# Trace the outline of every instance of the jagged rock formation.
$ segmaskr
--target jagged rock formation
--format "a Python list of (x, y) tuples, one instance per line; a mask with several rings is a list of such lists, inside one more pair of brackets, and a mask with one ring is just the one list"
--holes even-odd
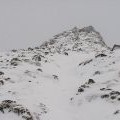
[(71, 51), (85, 51), (83, 52), (97, 51), (95, 52), (101, 51), (101, 52), (106, 50), (107, 49), (108, 49), (107, 45), (104, 43), (103, 39), (99, 33), (91, 26), (90, 26), (80, 29), (76, 27), (69, 31), (66, 31), (57, 35), (56, 35), (50, 40), (42, 44), (41, 47), (43, 50), (48, 52), (55, 53), (55, 52), (62, 53), (68, 51), (68, 52)]
[(12, 112), (18, 115), (18, 116), (22, 116), (23, 119), (28, 120), (33, 120), (33, 118), (31, 114), (28, 109), (24, 108), (23, 106), (16, 103), (16, 101), (9, 100), (5, 100), (1, 102), (3, 103), (0, 104), (0, 113), (1, 111), (4, 115), (6, 109), (9, 111), (7, 112)]

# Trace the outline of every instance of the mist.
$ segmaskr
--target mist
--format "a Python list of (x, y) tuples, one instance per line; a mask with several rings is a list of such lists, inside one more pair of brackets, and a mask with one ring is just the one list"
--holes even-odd
[(92, 25), (96, 30), (100, 32), (108, 46), (113, 46), (113, 44), (120, 44), (120, 37), (119, 32), (120, 22), (120, 13), (119, 15), (120, 7), (120, 1), (118, 0), (43, 0), (0, 0), (0, 51), (7, 51), (13, 49), (17, 49), (38, 46), (44, 41), (50, 39), (53, 35), (57, 34), (66, 30), (72, 29), (75, 26), (82, 28), (82, 27)]

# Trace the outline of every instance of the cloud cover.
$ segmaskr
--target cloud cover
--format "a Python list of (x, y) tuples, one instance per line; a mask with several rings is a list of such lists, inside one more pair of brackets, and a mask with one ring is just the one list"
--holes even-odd
[(75, 26), (82, 27), (90, 25), (94, 26), (102, 35), (107, 44), (111, 46), (115, 43), (120, 44), (119, 28), (120, 26), (120, 13), (119, 15), (120, 7), (120, 1), (118, 0), (43, 0), (0, 0), (0, 51), (4, 51), (15, 48), (25, 48), (31, 46), (36, 46), (40, 44), (41, 42), (50, 38), (54, 35), (61, 32), (65, 30), (68, 30)]

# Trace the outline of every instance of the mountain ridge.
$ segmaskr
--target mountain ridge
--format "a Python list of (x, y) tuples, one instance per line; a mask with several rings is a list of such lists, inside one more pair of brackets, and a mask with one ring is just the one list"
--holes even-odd
[[(96, 45), (98, 47), (97, 45), (99, 44), (102, 48), (102, 46), (106, 48), (106, 49), (110, 49), (109, 48), (105, 43), (102, 37), (99, 32), (98, 32), (93, 28), (95, 27), (90, 26), (86, 27), (85, 27), (81, 29), (80, 29), (76, 27), (75, 27), (72, 29), (68, 31), (63, 31), (65, 32), (56, 35), (51, 39), (46, 42), (45, 42), (40, 46), (45, 47), (43, 46), (47, 47), (47, 45), (53, 45), (54, 43), (62, 41), (62, 45), (65, 44), (64, 42), (66, 42), (66, 44), (68, 44), (72, 43), (74, 45), (70, 47), (74, 47), (72, 48), (68, 48), (71, 49), (73, 50), (76, 46), (80, 46), (79, 47), (79, 49), (81, 49), (80, 47), (82, 47), (82, 43), (83, 45), (85, 41), (86, 43), (84, 44), (88, 44), (88, 46), (89, 48), (91, 43), (94, 47)], [(79, 51), (78, 48), (77, 50)]]
[(119, 70), (120, 63), (120, 50), (118, 49), (111, 50), (105, 43), (100, 33), (95, 30), (92, 26), (88, 26), (81, 29), (77, 28), (76, 27), (68, 31), (66, 31), (55, 36), (38, 47), (19, 50), (13, 50), (9, 52), (3, 53), (0, 54), (0, 120), (60, 120), (97, 120), (120, 120), (120, 68)]

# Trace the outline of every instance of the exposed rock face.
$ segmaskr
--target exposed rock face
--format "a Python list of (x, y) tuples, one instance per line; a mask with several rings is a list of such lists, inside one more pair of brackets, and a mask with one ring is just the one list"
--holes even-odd
[(56, 35), (49, 41), (42, 44), (41, 46), (44, 51), (46, 50), (47, 51), (55, 53), (56, 52), (61, 53), (65, 51), (84, 51), (88, 52), (90, 51), (94, 51), (98, 52), (97, 51), (101, 52), (105, 50), (109, 49), (103, 40), (103, 39), (100, 34), (100, 33), (95, 30), (92, 26), (87, 26), (89, 27), (85, 27), (81, 29), (80, 29), (76, 27), (75, 27), (71, 30), (70, 31), (66, 31), (57, 35)]
[(23, 106), (16, 103), (16, 101), (9, 100), (5, 100), (1, 102), (3, 103), (0, 104), (0, 112), (5, 113), (5, 110), (8, 110), (8, 112), (12, 112), (18, 115), (18, 116), (22, 116), (23, 119), (28, 120), (33, 120), (33, 118), (31, 114), (28, 109), (23, 107)]

